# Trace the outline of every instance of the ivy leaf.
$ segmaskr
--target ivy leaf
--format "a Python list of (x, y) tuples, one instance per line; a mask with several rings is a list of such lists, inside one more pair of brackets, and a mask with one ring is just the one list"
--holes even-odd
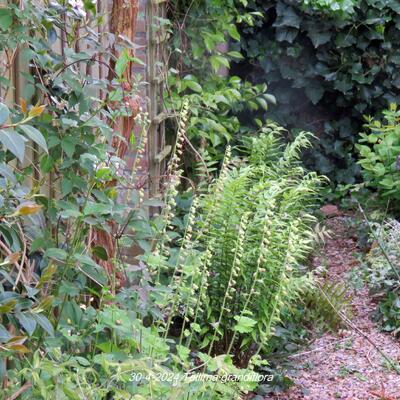
[(331, 32), (327, 31), (328, 32), (316, 32), (311, 30), (308, 32), (308, 36), (311, 40), (315, 48), (316, 48), (324, 44), (328, 43), (332, 35)]
[(19, 161), (23, 162), (25, 153), (25, 143), (27, 139), (18, 133), (11, 129), (0, 129), (0, 141), (4, 147), (16, 156), (19, 160)]
[(310, 86), (306, 87), (305, 91), (308, 97), (315, 106), (319, 101), (320, 101), (323, 96), (325, 90), (324, 89), (322, 86), (318, 86), (316, 85), (314, 86)]
[(288, 41), (286, 42), (292, 43), (298, 34), (298, 30), (293, 28), (277, 28), (276, 33), (276, 40), (279, 42)]
[(44, 137), (40, 131), (34, 127), (29, 125), (21, 125), (20, 127), (28, 137), (45, 151), (48, 153), (48, 150), (45, 138)]
[(276, 20), (274, 24), (272, 25), (275, 27), (286, 27), (299, 28), (300, 26), (301, 19), (300, 18), (297, 14), (292, 7), (284, 5), (283, 3), (278, 3), (276, 10), (278, 15)]

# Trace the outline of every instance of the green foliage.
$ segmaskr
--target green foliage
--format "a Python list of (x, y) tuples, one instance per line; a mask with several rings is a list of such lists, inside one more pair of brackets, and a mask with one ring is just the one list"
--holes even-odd
[(361, 0), (347, 18), (327, 15), (310, 6), (305, 7), (302, 3), (288, 0), (249, 1), (246, 12), (256, 11), (263, 13), (263, 20), (257, 20), (252, 26), (241, 26), (242, 39), (239, 46), (231, 46), (242, 53), (246, 60), (231, 70), (240, 76), (245, 76), (254, 83), (267, 82), (270, 93), (276, 96), (278, 107), (270, 109), (269, 115), (284, 126), (309, 130), (316, 133), (319, 138), (318, 142), (305, 157), (306, 165), (329, 177), (333, 182), (353, 184), (359, 173), (355, 155), (354, 146), (362, 126), (364, 114), (374, 115), (384, 109), (388, 104), (399, 100), (399, 76), (400, 48), (397, 39), (399, 35), (399, 5), (397, 1)]
[[(163, 181), (164, 199), (144, 199), (143, 181), (136, 176), (145, 149), (147, 122), (145, 114), (134, 115), (130, 104), (137, 99), (138, 82), (126, 81), (124, 70), (135, 61), (124, 38), (112, 38), (121, 55), (117, 59), (112, 48), (105, 48), (102, 33), (102, 16), (97, 14), (93, 2), (78, 3), (24, 3), (23, 9), (11, 3), (0, 10), (0, 51), (8, 57), (16, 51), (29, 67), (20, 104), (0, 105), (0, 276), (0, 381), (8, 383), (0, 395), (8, 399), (20, 390), (20, 399), (108, 399), (187, 398), (236, 399), (256, 388), (258, 375), (246, 377), (255, 367), (264, 364), (257, 353), (266, 347), (283, 310), (312, 281), (301, 273), (299, 266), (312, 248), (311, 211), (321, 180), (316, 173), (307, 173), (298, 161), (302, 148), (310, 146), (309, 134), (302, 133), (288, 146), (281, 145), (282, 128), (270, 124), (255, 135), (247, 138), (238, 150), (242, 157), (226, 156), (218, 179), (194, 196), (179, 193), (183, 176), (182, 155), (188, 134), (218, 146), (231, 139), (240, 126), (231, 113), (266, 107), (266, 85), (252, 86), (235, 78), (197, 80), (185, 72), (171, 83), (177, 92), (171, 97), (178, 119), (177, 139)], [(251, 23), (256, 14), (231, 14), (234, 2), (224, 9), (219, 1), (204, 3), (220, 17), (214, 27), (203, 28), (199, 36), (204, 46), (195, 61), (204, 74), (228, 64), (218, 47), (220, 29), (238, 41), (235, 22)], [(121, 118), (134, 117), (138, 135), (127, 140), (117, 132)], [(88, 71), (100, 60), (111, 60), (110, 78), (94, 79)], [(136, 155), (128, 175), (116, 145), (123, 143)], [(122, 251), (134, 246), (141, 246), (143, 253), (132, 266), (126, 262)], [(60, 55), (54, 49), (54, 41), (61, 32), (66, 42)], [(1, 69), (2, 95), (12, 84)], [(161, 213), (149, 218), (147, 207), (161, 207)], [(115, 244), (115, 252), (100, 240), (105, 236)], [(182, 217), (190, 198), (194, 197), (188, 213)], [(238, 379), (228, 382), (223, 379), (231, 373)], [(203, 372), (208, 378), (199, 381), (197, 372)], [(203, 66), (203, 53), (212, 53)], [(249, 350), (245, 359), (234, 358)], [(238, 52), (226, 56), (238, 59)], [(211, 134), (214, 127), (221, 137)]]
[(306, 6), (309, 6), (317, 10), (319, 10), (336, 15), (337, 14), (344, 16), (354, 13), (354, 6), (358, 4), (358, 0), (303, 0), (303, 4)]
[(304, 296), (305, 312), (304, 321), (311, 324), (319, 329), (326, 330), (336, 331), (343, 326), (343, 321), (339, 314), (340, 312), (347, 317), (351, 317), (351, 297), (348, 288), (345, 284), (327, 281), (322, 284), (317, 286), (306, 292)]
[[(180, 316), (183, 321), (180, 342), (189, 345), (194, 341), (207, 349), (209, 354), (232, 354), (245, 365), (246, 356), (238, 357), (243, 353), (251, 356), (251, 349), (265, 350), (276, 326), (280, 321), (281, 311), (311, 283), (310, 277), (302, 275), (299, 265), (307, 256), (312, 247), (313, 235), (310, 225), (315, 221), (308, 212), (316, 200), (321, 178), (314, 173), (307, 173), (298, 161), (302, 149), (310, 145), (309, 134), (301, 133), (293, 143), (283, 146), (281, 139), (283, 130), (274, 124), (261, 129), (259, 136), (245, 139), (241, 151), (246, 154), (247, 158), (232, 158), (228, 150), (219, 177), (192, 208), (185, 236), (176, 260), (170, 285), (179, 294), (179, 298), (172, 297), (171, 312), (166, 328), (168, 333), (173, 318)], [(185, 242), (189, 236), (190, 243)]]
[[(126, 105), (136, 96), (137, 86), (135, 82), (126, 83), (123, 73), (129, 59), (126, 48), (116, 60), (111, 48), (106, 48), (96, 29), (103, 16), (96, 15), (92, 3), (39, 3), (25, 2), (21, 9), (12, 3), (0, 9), (0, 51), (8, 57), (18, 52), (31, 73), (23, 72), (25, 83), (20, 104), (0, 105), (0, 234), (0, 380), (4, 386), (0, 398), (12, 396), (22, 386), (21, 399), (127, 398), (137, 394), (147, 399), (150, 389), (162, 397), (164, 393), (173, 391), (173, 385), (161, 384), (159, 378), (157, 388), (149, 385), (145, 377), (140, 385), (130, 380), (132, 369), (147, 375), (157, 372), (182, 372), (182, 367), (165, 364), (171, 349), (154, 328), (143, 324), (142, 318), (160, 318), (160, 309), (146, 298), (150, 288), (149, 278), (140, 266), (128, 268), (120, 254), (113, 254), (98, 240), (99, 236), (109, 234), (118, 250), (134, 245), (146, 246), (153, 236), (153, 229), (147, 213), (142, 183), (136, 181), (137, 168), (144, 151), (147, 122), (144, 115), (139, 114), (134, 120), (140, 134), (127, 145), (136, 153), (130, 173), (124, 174), (125, 164), (114, 145), (123, 141), (115, 127), (122, 117), (133, 117), (133, 110)], [(116, 62), (116, 71), (112, 80), (95, 78), (85, 73), (99, 58), (99, 54)], [(58, 32), (65, 32), (65, 44), (61, 55), (52, 48)], [(7, 78), (6, 70), (0, 69), (1, 93), (6, 96), (11, 83)], [(122, 275), (128, 287), (115, 295)], [(183, 389), (176, 392), (191, 390), (191, 383), (182, 380)], [(233, 367), (221, 360), (219, 365), (234, 371)], [(127, 46), (116, 38), (116, 46)], [(85, 39), (85, 45), (80, 52), (76, 51)], [(127, 232), (133, 228), (135, 232), (134, 238)], [(156, 199), (148, 199), (147, 204), (153, 205)], [(121, 201), (125, 194), (130, 201)]]
[(379, 315), (382, 322), (383, 329), (387, 331), (393, 331), (394, 335), (398, 333), (400, 328), (400, 304), (398, 291), (399, 283), (399, 268), (400, 250), (398, 245), (400, 238), (400, 223), (396, 220), (388, 220), (381, 224), (371, 224), (373, 243), (371, 248), (365, 258), (363, 274), (363, 278), (368, 284), (373, 295), (381, 300), (379, 307)]
[(395, 104), (391, 104), (390, 108), (382, 113), (384, 120), (382, 123), (380, 120), (369, 118), (366, 127), (369, 133), (361, 133), (359, 143), (356, 147), (360, 154), (360, 159), (358, 163), (361, 165), (364, 179), (366, 185), (378, 190), (379, 194), (388, 199), (400, 200), (400, 126), (399, 122), (400, 112)]
[[(80, 39), (75, 35), (67, 35), (62, 57), (53, 48), (52, 36), (60, 25), (73, 30), (86, 15), (93, 12), (91, 5), (75, 7), (54, 2), (49, 6), (29, 3), (21, 9), (10, 3), (1, 13), (11, 16), (11, 22), (7, 27), (7, 33), (0, 35), (0, 50), (8, 55), (18, 51), (22, 60), (31, 67), (31, 74), (22, 72), (25, 83), (20, 104), (9, 107), (0, 103), (0, 211), (3, 217), (0, 226), (2, 237), (1, 253), (4, 260), (1, 264), (2, 283), (1, 302), (3, 307), (0, 327), (13, 324), (19, 341), (16, 350), (26, 351), (22, 343), (31, 337), (30, 347), (40, 346), (44, 334), (52, 336), (69, 305), (90, 292), (97, 295), (107, 283), (115, 289), (115, 276), (108, 275), (100, 263), (109, 257), (104, 247), (93, 245), (93, 232), (109, 232), (118, 236), (121, 241), (125, 240), (124, 231), (130, 223), (143, 218), (136, 206), (116, 205), (117, 192), (113, 180), (124, 186), (128, 181), (135, 187), (131, 177), (122, 176), (120, 169), (125, 163), (114, 154), (111, 141), (112, 126), (119, 117), (132, 115), (132, 111), (123, 106), (119, 109), (113, 108), (111, 102), (122, 98), (122, 78), (112, 81), (95, 79), (89, 75), (82, 74), (78, 61), (85, 65), (95, 60), (98, 53), (111, 55), (111, 49), (104, 49), (100, 38), (88, 26), (85, 38), (91, 41), (89, 53), (75, 53)], [(6, 95), (11, 83), (5, 76), (6, 71), (2, 71), (0, 83)], [(61, 17), (60, 10), (69, 16), (64, 22)], [(137, 152), (137, 162), (142, 154), (142, 150)], [(100, 21), (93, 15), (95, 25)], [(51, 188), (45, 188), (50, 179)], [(141, 116), (136, 120), (140, 127)], [(10, 337), (5, 342), (13, 344)], [(112, 223), (117, 231), (112, 232)], [(25, 45), (18, 49), (20, 43)]]
[[(171, 53), (169, 67), (166, 107), (172, 114), (181, 108), (183, 97), (190, 99), (192, 117), (187, 128), (188, 137), (205, 161), (220, 161), (223, 157), (225, 145), (234, 139), (250, 132), (252, 121), (244, 123), (239, 116), (267, 110), (270, 104), (275, 104), (275, 97), (267, 93), (267, 86), (263, 83), (254, 85), (236, 76), (229, 76), (229, 71), (233, 63), (243, 58), (240, 52), (229, 50), (229, 41), (239, 43), (241, 37), (237, 29), (237, 23), (251, 25), (261, 16), (256, 12), (241, 12), (238, 8), (238, 3), (246, 5), (247, 0), (239, 1), (202, 0), (197, 2), (195, 8), (190, 1), (173, 1), (171, 16), (171, 37), (170, 41)], [(193, 168), (193, 157), (198, 161), (199, 153), (187, 159), (188, 169)]]

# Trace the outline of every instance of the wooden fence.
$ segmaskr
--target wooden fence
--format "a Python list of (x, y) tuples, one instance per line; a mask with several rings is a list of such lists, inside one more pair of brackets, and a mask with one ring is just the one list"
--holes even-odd
[[(158, 193), (160, 178), (163, 168), (163, 162), (168, 152), (165, 146), (165, 124), (166, 114), (163, 108), (163, 97), (165, 75), (164, 60), (166, 32), (158, 17), (165, 18), (166, 8), (166, 0), (97, 0), (97, 12), (105, 16), (105, 23), (95, 27), (99, 33), (110, 32), (128, 37), (136, 45), (135, 56), (143, 61), (144, 65), (132, 64), (128, 73), (137, 76), (144, 83), (138, 95), (142, 109), (148, 112), (150, 123), (148, 134), (147, 156), (142, 167), (143, 173), (147, 175), (147, 191), (152, 197)], [(0, 90), (0, 98), (10, 105), (19, 102), (29, 88), (29, 84), (24, 77), (24, 73), (29, 73), (29, 66), (21, 62), (21, 54), (17, 51), (13, 57), (8, 71), (12, 84), (6, 94)], [(105, 63), (98, 63), (90, 66), (90, 75), (94, 78), (104, 79), (109, 75), (109, 71), (106, 65), (109, 61), (104, 59)], [(54, 50), (63, 55), (66, 41), (63, 32), (57, 32), (57, 39), (53, 45)], [(37, 154), (34, 150), (26, 152), (27, 163), (38, 164)], [(48, 181), (43, 190), (47, 194), (52, 197), (52, 178), (50, 174)], [(126, 159), (128, 168), (132, 165), (131, 161), (135, 155), (128, 152), (124, 157)], [(80, 46), (89, 48), (90, 44), (83, 41)], [(82, 63), (82, 71), (87, 73), (87, 67)], [(104, 42), (105, 48), (110, 44)]]

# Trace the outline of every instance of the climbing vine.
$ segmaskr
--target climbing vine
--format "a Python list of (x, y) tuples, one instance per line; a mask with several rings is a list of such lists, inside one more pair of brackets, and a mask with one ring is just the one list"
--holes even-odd
[(241, 25), (242, 41), (235, 49), (242, 52), (245, 58), (232, 72), (255, 83), (266, 82), (269, 86), (269, 90), (277, 99), (277, 107), (270, 109), (269, 115), (287, 126), (311, 130), (319, 135), (317, 147), (306, 156), (307, 165), (327, 175), (336, 182), (353, 183), (359, 176), (354, 147), (358, 134), (362, 129), (365, 114), (373, 115), (386, 108), (389, 102), (398, 102), (400, 93), (400, 47), (397, 40), (400, 28), (399, 3), (395, 1), (364, 0), (357, 2), (353, 12), (347, 14), (345, 19), (338, 15), (330, 15), (315, 8), (316, 2), (305, 2), (306, 6), (287, 0), (260, 1), (254, 0), (249, 2), (246, 9), (261, 13), (263, 18), (257, 19), (253, 26)]

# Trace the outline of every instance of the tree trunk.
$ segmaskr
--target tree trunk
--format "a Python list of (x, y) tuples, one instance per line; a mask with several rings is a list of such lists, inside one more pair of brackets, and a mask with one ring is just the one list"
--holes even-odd
[[(129, 147), (129, 141), (134, 129), (134, 119), (139, 110), (139, 100), (138, 96), (132, 96), (132, 71), (133, 63), (129, 62), (124, 74), (125, 80), (123, 84), (123, 90), (127, 93), (123, 99), (124, 105), (132, 110), (131, 116), (118, 118), (114, 126), (115, 131), (119, 132), (124, 139), (114, 137), (113, 144), (118, 156), (122, 158), (127, 154)], [(115, 35), (115, 44), (120, 41), (121, 36), (128, 38), (133, 44), (135, 39), (138, 10), (138, 0), (113, 0), (110, 24), (110, 31)], [(110, 222), (111, 233), (101, 230), (94, 230), (93, 235), (92, 242), (94, 246), (103, 246), (107, 252), (108, 257), (108, 261), (98, 260), (96, 261), (105, 268), (110, 278), (115, 275), (117, 285), (121, 286), (125, 278), (119, 274), (114, 274), (114, 266), (112, 260), (115, 256), (116, 252), (116, 248), (114, 235), (116, 229), (115, 224)], [(112, 52), (116, 59), (110, 60), (108, 78), (110, 82), (116, 77), (114, 72), (116, 60), (119, 56), (119, 52), (114, 44)], [(129, 55), (134, 56), (133, 49), (129, 49)], [(122, 107), (119, 103), (117, 107)]]

